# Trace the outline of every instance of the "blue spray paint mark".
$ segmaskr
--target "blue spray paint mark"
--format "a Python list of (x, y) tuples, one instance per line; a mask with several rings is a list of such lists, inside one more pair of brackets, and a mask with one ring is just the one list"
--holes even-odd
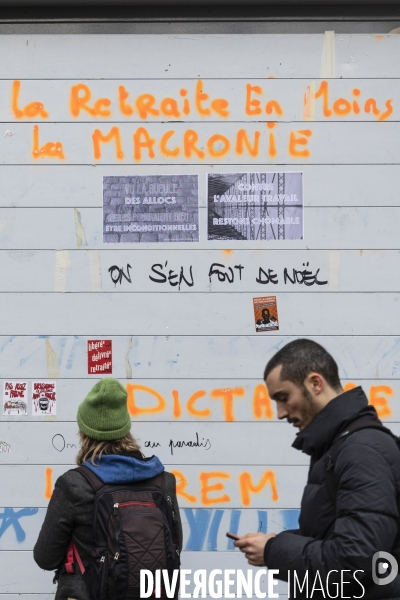
[(79, 339), (75, 338), (74, 342), (70, 351), (66, 367), (67, 370), (71, 370), (73, 366), (74, 361), (76, 352), (80, 344)]
[(258, 510), (258, 532), (266, 533), (267, 531), (268, 516), (267, 511)]
[[(39, 351), (43, 351), (43, 346), (41, 345), (37, 345), (33, 351), (27, 356), (25, 358), (21, 358), (19, 361), (19, 366), (23, 366), (31, 357)], [(18, 350), (18, 352), (24, 351), (27, 348), (33, 344), (35, 344), (36, 340), (36, 338), (23, 345)], [(49, 336), (39, 336), (37, 339), (45, 339)]]
[(25, 516), (32, 516), (38, 512), (38, 508), (24, 508), (16, 512), (11, 508), (4, 508), (4, 512), (0, 514), (0, 519), (2, 519), (2, 523), (0, 527), (0, 539), (5, 531), (11, 526), (13, 526), (15, 531), (16, 537), (18, 542), (21, 543), (26, 539), (26, 534), (19, 522), (19, 519)]
[[(229, 531), (234, 534), (237, 534), (238, 532), (239, 525), (241, 513), (242, 511), (237, 509), (233, 509), (231, 512), (231, 516), (230, 520)], [(233, 539), (228, 538), (227, 549), (227, 550), (231, 551), (235, 550), (234, 543)]]
[(282, 511), (284, 528), (287, 530), (293, 529), (297, 529), (298, 527), (298, 522), (300, 511), (296, 509), (288, 509)]
[(186, 517), (190, 528), (190, 535), (186, 545), (185, 550), (194, 551), (201, 551), (203, 546), (207, 530), (211, 517), (211, 511), (206, 509), (197, 509), (194, 513), (193, 509), (185, 508), (184, 511)]
[(209, 531), (207, 543), (207, 551), (217, 551), (217, 541), (219, 526), (224, 513), (224, 510), (219, 509), (215, 511)]

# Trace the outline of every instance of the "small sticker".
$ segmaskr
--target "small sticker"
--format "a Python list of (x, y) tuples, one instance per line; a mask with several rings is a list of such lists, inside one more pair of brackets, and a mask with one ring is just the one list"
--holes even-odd
[(32, 416), (51, 415), (56, 415), (56, 381), (32, 381)]
[(11, 447), (8, 443), (1, 441), (0, 442), (0, 453), (7, 453), (11, 452)]
[(268, 297), (253, 298), (254, 315), (256, 332), (262, 332), (275, 330), (279, 330), (278, 314), (277, 307), (276, 296), (266, 296)]
[(3, 415), (21, 415), (27, 415), (27, 393), (28, 383), (23, 381), (4, 381), (3, 394)]
[(112, 340), (88, 340), (88, 374), (112, 374)]

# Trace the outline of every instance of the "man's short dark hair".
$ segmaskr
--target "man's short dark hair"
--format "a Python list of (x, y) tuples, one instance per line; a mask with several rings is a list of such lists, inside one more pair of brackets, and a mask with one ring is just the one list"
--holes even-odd
[(292, 382), (298, 386), (303, 387), (305, 379), (311, 372), (315, 372), (323, 376), (332, 389), (336, 390), (341, 388), (337, 364), (333, 358), (320, 344), (308, 339), (297, 339), (287, 344), (276, 353), (269, 361), (266, 366), (264, 373), (264, 381), (272, 370), (281, 365), (282, 367), (280, 379)]

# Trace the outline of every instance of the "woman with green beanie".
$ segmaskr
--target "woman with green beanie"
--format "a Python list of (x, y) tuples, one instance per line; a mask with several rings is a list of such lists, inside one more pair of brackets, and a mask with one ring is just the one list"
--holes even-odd
[[(98, 477), (99, 485), (126, 486), (139, 482), (144, 486), (147, 481), (162, 481), (164, 495), (172, 503), (177, 552), (182, 550), (182, 528), (176, 496), (176, 481), (173, 475), (164, 471), (164, 467), (156, 456), (145, 458), (140, 451), (139, 445), (130, 433), (131, 422), (127, 407), (127, 392), (119, 382), (112, 378), (105, 378), (96, 384), (78, 408), (77, 419), (81, 444), (76, 460), (78, 465), (86, 467), (83, 472), (91, 471)], [(94, 533), (93, 526), (93, 516), (96, 494), (89, 481), (91, 477), (84, 476), (78, 468), (67, 472), (58, 479), (34, 550), (34, 558), (39, 567), (46, 570), (57, 570), (58, 584), (55, 600), (93, 600), (93, 593), (89, 592), (86, 579), (81, 571), (90, 566), (93, 556)], [(82, 568), (69, 569), (64, 567), (71, 547), (78, 557), (79, 564), (83, 563)], [(113, 596), (107, 595), (108, 600), (114, 600)]]

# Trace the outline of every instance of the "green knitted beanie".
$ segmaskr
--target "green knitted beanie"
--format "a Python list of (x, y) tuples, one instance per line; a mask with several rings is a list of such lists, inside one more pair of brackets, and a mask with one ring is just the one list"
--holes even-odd
[(91, 438), (101, 441), (108, 440), (117, 440), (122, 438), (131, 430), (131, 422), (127, 407), (127, 393), (123, 386), (115, 379), (111, 378), (104, 378), (95, 385), (80, 405), (78, 409), (77, 420), (80, 431)]

